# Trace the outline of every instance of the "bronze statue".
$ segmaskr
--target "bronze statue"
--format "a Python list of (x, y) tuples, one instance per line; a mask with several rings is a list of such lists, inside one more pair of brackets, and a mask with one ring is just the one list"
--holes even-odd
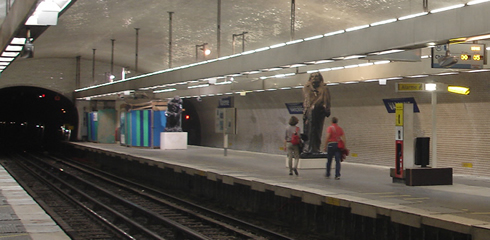
[(167, 118), (166, 126), (164, 131), (167, 132), (182, 132), (181, 123), (182, 105), (182, 101), (180, 97), (176, 95), (173, 99), (168, 102), (167, 109), (165, 115)]
[(307, 136), (303, 150), (303, 154), (309, 154), (320, 153), (321, 139), (325, 117), (330, 117), (330, 94), (321, 74), (317, 72), (311, 74), (308, 81), (304, 86), (303, 90), (304, 96), (304, 101), (303, 105), (304, 107), (303, 114), (304, 132)]

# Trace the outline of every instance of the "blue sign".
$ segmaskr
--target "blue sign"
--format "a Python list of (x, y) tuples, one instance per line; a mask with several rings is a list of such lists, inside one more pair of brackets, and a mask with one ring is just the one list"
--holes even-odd
[(231, 97), (225, 97), (227, 98), (223, 98), (219, 99), (219, 104), (218, 108), (232, 108), (233, 106), (233, 98)]
[(288, 110), (290, 114), (303, 114), (303, 103), (301, 102), (299, 103), (285, 103)]
[(413, 105), (413, 111), (416, 112), (420, 112), (420, 111), (414, 98), (412, 97), (408, 98), (401, 98), (387, 99), (383, 99), (383, 101), (388, 112), (389, 113), (395, 113), (396, 107), (396, 103), (412, 103)]

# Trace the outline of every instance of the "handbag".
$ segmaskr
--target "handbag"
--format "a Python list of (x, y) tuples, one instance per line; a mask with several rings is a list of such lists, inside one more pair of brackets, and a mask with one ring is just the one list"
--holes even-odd
[[(340, 150), (345, 149), (345, 144), (341, 138), (337, 136), (337, 139), (338, 147)], [(336, 135), (337, 135), (336, 133), (336, 129), (334, 126), (333, 129), (334, 130)]]

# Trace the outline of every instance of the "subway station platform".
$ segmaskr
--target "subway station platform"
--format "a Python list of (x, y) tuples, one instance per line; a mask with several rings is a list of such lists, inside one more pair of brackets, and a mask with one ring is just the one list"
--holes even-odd
[(64, 232), (51, 218), (26, 192), (0, 164), (0, 239), (11, 240), (59, 240), (70, 239)]
[[(192, 146), (185, 150), (166, 150), (123, 147), (117, 144), (72, 143), (77, 148), (132, 160), (158, 167), (172, 168), (176, 171), (203, 176), (213, 180), (219, 179), (230, 185), (237, 183), (250, 186), (252, 190), (262, 191), (269, 190), (280, 196), (287, 197), (300, 197), (304, 203), (321, 205), (328, 204), (350, 208), (351, 213), (368, 217), (387, 216), (394, 222), (414, 227), (425, 225), (471, 235), (473, 240), (490, 240), (490, 178), (461, 175), (453, 175), (453, 185), (435, 186), (408, 186), (404, 184), (392, 182), (389, 167), (373, 166), (362, 164), (349, 163), (349, 159), (342, 163), (341, 179), (325, 178), (325, 168), (299, 169), (299, 176), (290, 176), (289, 171), (285, 166), (285, 155), (268, 154), (242, 151), (228, 150), (224, 157), (224, 149)], [(324, 163), (327, 159), (318, 159)]]

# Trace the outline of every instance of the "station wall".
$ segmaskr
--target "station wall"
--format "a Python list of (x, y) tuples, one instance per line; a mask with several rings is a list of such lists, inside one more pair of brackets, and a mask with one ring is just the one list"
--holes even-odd
[[(332, 114), (325, 122), (324, 132), (334, 116), (339, 118), (339, 125), (344, 128), (347, 139), (347, 145), (352, 153), (346, 161), (351, 162), (394, 167), (395, 158), (395, 115), (387, 112), (383, 99), (414, 97), (421, 113), (414, 113), (414, 137), (432, 137), (432, 110), (430, 93), (395, 93), (395, 81), (387, 81), (387, 85), (381, 85), (377, 82), (335, 85), (329, 87), (332, 98)], [(490, 134), (489, 120), (490, 116), (489, 73), (461, 73), (457, 75), (441, 76), (410, 80), (414, 82), (439, 82), (451, 85), (469, 86), (472, 94), (466, 96), (449, 93), (438, 93), (437, 115), (438, 167), (453, 167), (455, 173), (490, 176), (490, 142), (488, 141)], [(292, 89), (250, 93), (245, 96), (234, 95), (234, 105), (237, 110), (237, 135), (230, 135), (230, 148), (240, 150), (280, 154), (285, 154), (282, 149), (285, 129), (290, 115), (284, 103), (303, 102), (302, 89)], [(223, 134), (215, 134), (215, 113), (220, 97), (206, 97), (200, 102), (192, 100), (199, 114), (202, 127), (202, 145), (214, 147), (223, 147)], [(298, 125), (303, 128), (302, 115), (298, 114), (300, 121)]]

